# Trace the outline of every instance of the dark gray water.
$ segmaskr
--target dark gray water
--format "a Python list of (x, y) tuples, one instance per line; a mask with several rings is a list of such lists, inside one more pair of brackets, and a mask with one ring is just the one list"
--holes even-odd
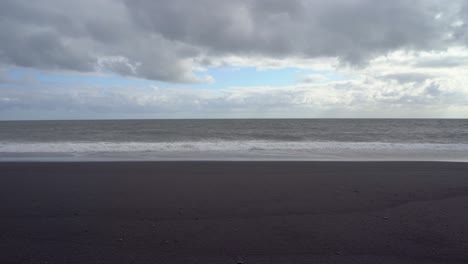
[(280, 159), (347, 160), (392, 159), (403, 160), (468, 160), (468, 120), (451, 120), (369, 119), (244, 119), (242, 120), (114, 120), (92, 121), (6, 121), (0, 122), (0, 157), (4, 159), (52, 158), (63, 157), (74, 159), (186, 159)]

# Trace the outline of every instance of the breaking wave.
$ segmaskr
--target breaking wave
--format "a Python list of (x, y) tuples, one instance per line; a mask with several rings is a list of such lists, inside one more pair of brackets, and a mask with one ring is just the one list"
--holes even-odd
[(285, 159), (330, 160), (362, 159), (367, 160), (379, 159), (414, 160), (468, 160), (468, 144), (443, 144), (421, 143), (396, 143), (374, 142), (330, 142), (266, 141), (249, 140), (243, 141), (190, 141), (168, 142), (0, 142), (0, 152), (3, 158), (17, 154), (38, 154), (42, 153), (57, 154), (68, 154), (82, 157), (86, 155), (96, 157), (104, 153), (108, 157), (114, 154), (120, 157), (134, 157), (139, 154), (144, 154), (150, 159), (157, 160), (161, 157), (179, 159), (230, 159), (234, 157), (248, 157), (252, 159)]

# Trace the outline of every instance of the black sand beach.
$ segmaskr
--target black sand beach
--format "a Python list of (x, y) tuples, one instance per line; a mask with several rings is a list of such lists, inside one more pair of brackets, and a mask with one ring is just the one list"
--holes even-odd
[(138, 162), (81, 163), (0, 163), (0, 263), (254, 263), (468, 263), (468, 163), (394, 162)]

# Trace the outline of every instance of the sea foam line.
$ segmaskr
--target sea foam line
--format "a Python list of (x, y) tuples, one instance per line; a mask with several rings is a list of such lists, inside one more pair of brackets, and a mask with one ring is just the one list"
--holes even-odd
[(375, 142), (317, 142), (307, 141), (303, 142), (293, 141), (259, 141), (255, 140), (245, 141), (221, 141), (196, 141), (162, 142), (0, 142), (0, 152), (7, 153), (31, 153), (35, 152), (52, 153), (77, 153), (84, 152), (88, 153), (103, 152), (198, 152), (256, 152), (279, 151), (298, 151), (302, 152), (317, 151), (427, 151), (467, 151), (468, 155), (468, 144), (445, 144), (423, 143), (397, 143)]

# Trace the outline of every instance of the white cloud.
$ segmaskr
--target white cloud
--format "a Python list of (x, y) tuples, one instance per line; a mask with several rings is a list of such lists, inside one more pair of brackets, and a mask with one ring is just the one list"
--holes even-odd
[(60, 87), (44, 87), (40, 89), (20, 88), (1, 88), (0, 118), (5, 119), (18, 109), (17, 113), (36, 113), (37, 118), (41, 112), (45, 115), (51, 112), (62, 113), (62, 118), (75, 118), (81, 116), (89, 116), (107, 118), (132, 117), (136, 118), (219, 117), (358, 117), (463, 117), (465, 112), (468, 100), (468, 92), (464, 87), (464, 79), (445, 81), (426, 80), (421, 82), (411, 82), (402, 84), (384, 79), (368, 77), (364, 80), (332, 81), (321, 83), (306, 83), (282, 87), (234, 87), (221, 89), (138, 87), (85, 86), (64, 88)]
[[(0, 1), (0, 66), (0, 118), (19, 116), (59, 115), (61, 111), (66, 119), (89, 114), (90, 118), (113, 115), (117, 117), (275, 117), (364, 117), (368, 116), (399, 117), (431, 116), (436, 117), (466, 117), (468, 101), (468, 30), (468, 4), (460, 0), (447, 2), (419, 0), (413, 1), (351, 1), (341, 0), (321, 1), (201, 0), (197, 3), (185, 0), (164, 1), (96, 0), (70, 1), (46, 0), (31, 1), (21, 0)], [(112, 73), (131, 78), (149, 79), (169, 83), (209, 84), (217, 81), (210, 74), (209, 68), (222, 66), (239, 67), (254, 67), (259, 70), (297, 68), (311, 73), (298, 78), (297, 83), (282, 87), (233, 87), (222, 89), (184, 88), (127, 87), (85, 86), (74, 84), (63, 86), (43, 83), (30, 75), (16, 81), (8, 78), (5, 70), (19, 67), (58, 72), (70, 71), (96, 75)]]
[(374, 58), (400, 50), (415, 51), (441, 51), (457, 45), (466, 46), (466, 4), (460, 0), (447, 2), (419, 0), (412, 1), (400, 0), (382, 2), (370, 1), (348, 1), (344, 0), (314, 1), (292, 0), (288, 1), (236, 0), (201, 0), (196, 2), (185, 0), (161, 1), (139, 0), (93, 0), (71, 1), (47, 0), (6, 0), (0, 2), (0, 15), (2, 19), (0, 26), (0, 62), (11, 66), (28, 67), (44, 70), (70, 70), (83, 72), (108, 71), (127, 76), (170, 82), (204, 82), (192, 71), (205, 62), (225, 63), (258, 67), (282, 67), (296, 61), (298, 66), (330, 60), (335, 62), (316, 66), (321, 68), (336, 64), (364, 65)]
[(324, 75), (320, 74), (307, 74), (303, 76), (302, 76), (299, 82), (304, 83), (321, 83), (329, 81), (329, 78)]

